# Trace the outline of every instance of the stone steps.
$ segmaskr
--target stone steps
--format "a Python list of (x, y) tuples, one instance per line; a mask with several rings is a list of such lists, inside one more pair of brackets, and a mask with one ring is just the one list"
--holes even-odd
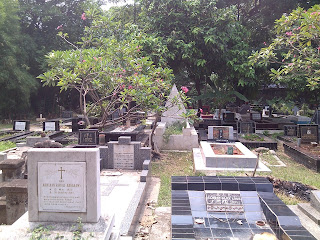
[(316, 190), (315, 191), (311, 191), (310, 199), (310, 203), (300, 203), (298, 204), (298, 208), (313, 221), (317, 224), (320, 225), (320, 191)]

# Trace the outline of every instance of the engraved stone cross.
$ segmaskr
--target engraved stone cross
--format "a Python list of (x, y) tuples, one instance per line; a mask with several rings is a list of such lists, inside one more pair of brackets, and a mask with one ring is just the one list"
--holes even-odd
[(61, 169), (63, 168), (61, 167), (60, 166), (60, 170), (57, 170), (61, 172), (61, 178), (59, 179), (62, 179), (62, 172), (66, 170)]

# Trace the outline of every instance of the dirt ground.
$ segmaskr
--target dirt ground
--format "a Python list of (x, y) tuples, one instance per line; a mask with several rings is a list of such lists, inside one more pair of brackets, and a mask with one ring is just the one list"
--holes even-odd
[(134, 238), (136, 240), (160, 240), (171, 239), (171, 234), (170, 229), (171, 225), (170, 221), (171, 211), (171, 207), (160, 207), (156, 208), (157, 201), (160, 187), (160, 179), (155, 177), (150, 177), (150, 184), (146, 193), (145, 208), (143, 212), (140, 217), (140, 222), (137, 228), (137, 232)]

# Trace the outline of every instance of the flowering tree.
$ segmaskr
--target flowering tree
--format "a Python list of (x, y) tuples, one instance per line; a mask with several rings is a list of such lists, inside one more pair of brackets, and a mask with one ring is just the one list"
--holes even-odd
[[(83, 21), (92, 21), (91, 26), (85, 28), (85, 33), (80, 44), (76, 45), (68, 41), (66, 33), (59, 32), (59, 36), (71, 45), (74, 49), (65, 51), (53, 51), (47, 55), (47, 60), (48, 64), (51, 69), (39, 76), (39, 77), (45, 85), (54, 85), (58, 86), (63, 90), (70, 88), (76, 89), (79, 93), (79, 100), (81, 111), (89, 125), (88, 116), (91, 115), (99, 116), (102, 120), (95, 126), (102, 127), (119, 123), (134, 117), (138, 111), (152, 111), (157, 113), (162, 111), (167, 94), (170, 89), (170, 82), (173, 76), (171, 70), (163, 67), (155, 66), (149, 57), (144, 57), (141, 53), (143, 48), (139, 43), (142, 34), (133, 26), (120, 26), (105, 16), (95, 15), (92, 11), (81, 15)], [(124, 108), (128, 109), (123, 115), (116, 119), (112, 119), (111, 114)]]
[(251, 61), (260, 65), (266, 65), (271, 63), (274, 68), (271, 69), (271, 77), (275, 82), (284, 84), (289, 87), (294, 86), (297, 88), (304, 88), (308, 86), (310, 90), (320, 90), (320, 9), (320, 5), (315, 5), (307, 11), (301, 8), (298, 8), (289, 15), (285, 15), (276, 22), (275, 30), (277, 34), (272, 43), (268, 46), (255, 53), (251, 57)]

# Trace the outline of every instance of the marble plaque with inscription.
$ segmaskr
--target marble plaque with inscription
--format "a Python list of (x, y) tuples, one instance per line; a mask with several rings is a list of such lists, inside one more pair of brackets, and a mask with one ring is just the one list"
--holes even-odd
[(116, 145), (118, 144), (114, 145), (114, 168), (117, 169), (134, 169), (134, 145)]
[(239, 191), (205, 191), (206, 203), (208, 213), (209, 212), (244, 212), (244, 208), (242, 202), (241, 196)]
[(38, 162), (38, 187), (39, 211), (54, 212), (86, 212), (86, 162)]
[(318, 134), (318, 125), (299, 125), (299, 135), (301, 139), (301, 142), (304, 143), (317, 142), (319, 141)]
[(26, 122), (17, 122), (19, 121), (15, 122), (15, 130), (23, 131), (26, 130)]
[(56, 131), (56, 123), (54, 122), (45, 122), (44, 125), (44, 131)]

